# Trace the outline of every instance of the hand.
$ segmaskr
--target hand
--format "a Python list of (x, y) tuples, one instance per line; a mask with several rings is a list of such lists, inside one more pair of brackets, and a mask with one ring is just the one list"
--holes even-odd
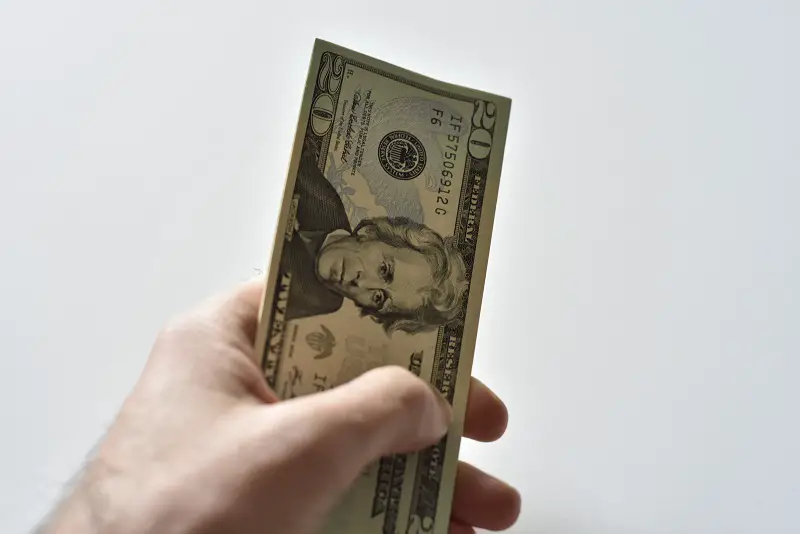
[[(334, 506), (367, 465), (387, 454), (415, 451), (437, 442), (444, 435), (452, 416), (448, 405), (429, 385), (398, 366), (377, 369), (330, 391), (281, 402), (268, 387), (256, 362), (253, 347), (263, 281), (252, 281), (173, 322), (157, 339), (143, 374), (71, 494), (42, 531), (47, 533), (124, 534), (160, 533), (307, 534), (317, 532)], [(521, 501), (514, 489), (463, 462), (458, 467), (450, 534), (474, 533), (473, 527), (501, 530), (515, 523)], [(489, 389), (473, 378), (465, 422), (464, 436), (490, 442), (503, 434), (508, 416), (504, 405)]]

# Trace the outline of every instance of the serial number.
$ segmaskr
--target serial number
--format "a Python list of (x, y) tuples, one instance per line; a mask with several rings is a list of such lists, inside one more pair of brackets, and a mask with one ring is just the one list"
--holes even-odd
[[(444, 215), (448, 212), (445, 206), (449, 204), (454, 178), (453, 170), (455, 167), (459, 148), (462, 129), (463, 117), (450, 113), (447, 128), (447, 142), (443, 156), (441, 175), (438, 180), (438, 186), (435, 213), (439, 215)], [(434, 115), (431, 119), (431, 123), (436, 126), (442, 126), (445, 119), (445, 111), (433, 108)]]

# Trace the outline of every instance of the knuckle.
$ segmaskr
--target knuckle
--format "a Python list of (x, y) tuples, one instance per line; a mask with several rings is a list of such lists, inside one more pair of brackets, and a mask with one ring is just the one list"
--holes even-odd
[(201, 337), (202, 331), (196, 319), (190, 315), (179, 315), (169, 320), (161, 329), (156, 336), (153, 348), (153, 352), (157, 354), (172, 354), (184, 352), (184, 350), (197, 344), (198, 339)]
[(408, 371), (398, 367), (391, 369), (387, 369), (387, 388), (391, 388), (390, 391), (394, 391), (394, 400), (396, 405), (394, 408), (405, 411), (418, 411), (425, 410), (430, 404), (433, 399), (433, 394), (428, 384)]
[(427, 384), (408, 371), (398, 366), (387, 366), (368, 371), (363, 378), (362, 387), (357, 390), (361, 398), (353, 405), (354, 409), (340, 415), (349, 422), (356, 434), (374, 431), (374, 426), (399, 413), (422, 410), (426, 408), (432, 394)]
[(325, 402), (315, 415), (322, 423), (318, 429), (324, 436), (325, 449), (357, 451), (360, 457), (386, 453), (387, 448), (394, 448), (415, 433), (420, 422), (428, 417), (437, 400), (433, 391), (428, 384), (407, 370), (400, 367), (381, 367), (367, 372), (358, 382), (338, 395), (336, 402)]
[(158, 335), (159, 339), (170, 339), (181, 335), (191, 328), (192, 322), (190, 318), (186, 315), (178, 315), (169, 319), (169, 320), (161, 329)]

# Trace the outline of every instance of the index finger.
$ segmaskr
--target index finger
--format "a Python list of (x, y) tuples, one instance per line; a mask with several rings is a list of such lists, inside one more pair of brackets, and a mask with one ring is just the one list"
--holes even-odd
[(219, 325), (227, 332), (233, 335), (237, 340), (248, 346), (254, 345), (258, 322), (259, 311), (262, 300), (265, 283), (264, 275), (260, 275), (240, 284), (228, 292), (211, 299), (201, 310), (210, 320)]

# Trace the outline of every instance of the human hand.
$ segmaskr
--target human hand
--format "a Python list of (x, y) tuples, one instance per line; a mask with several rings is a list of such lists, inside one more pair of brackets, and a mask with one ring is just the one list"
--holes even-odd
[[(268, 387), (256, 362), (253, 345), (264, 280), (252, 281), (174, 321), (160, 334), (139, 380), (72, 492), (41, 531), (48, 534), (81, 532), (87, 534), (197, 533), (210, 534), (311, 534), (319, 530), (331, 510), (365, 468), (383, 455), (419, 450), (440, 440), (452, 417), (448, 404), (428, 385), (401, 367), (379, 368), (329, 391), (281, 402)], [(450, 534), (474, 533), (474, 527), (500, 531), (511, 526), (519, 514), (520, 499), (515, 489), (462, 462), (458, 467)], [(505, 430), (508, 415), (503, 404), (487, 387), (472, 379), (463, 435), (483, 442), (498, 439)]]

